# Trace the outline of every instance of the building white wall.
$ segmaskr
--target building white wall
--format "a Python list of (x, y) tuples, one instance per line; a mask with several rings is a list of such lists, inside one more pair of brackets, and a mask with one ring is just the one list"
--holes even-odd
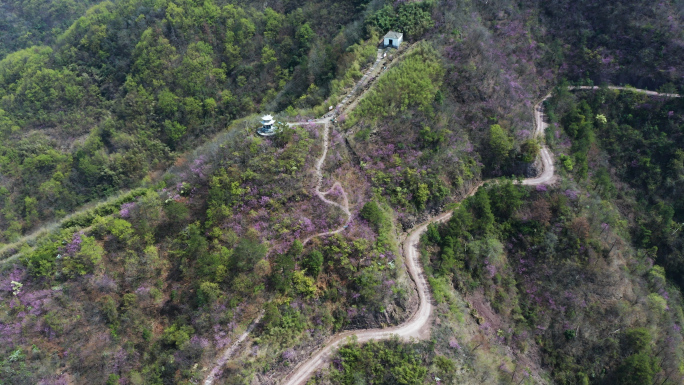
[(384, 39), (384, 46), (386, 47), (390, 46), (390, 40), (393, 40), (391, 46), (395, 48), (398, 48), (400, 44), (401, 44), (403, 39), (402, 38), (396, 39), (390, 39), (386, 37)]

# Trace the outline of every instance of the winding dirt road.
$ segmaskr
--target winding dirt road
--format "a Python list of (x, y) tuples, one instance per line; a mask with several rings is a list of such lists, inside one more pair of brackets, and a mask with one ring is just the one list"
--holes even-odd
[[(355, 336), (358, 342), (364, 342), (374, 339), (388, 339), (394, 335), (406, 340), (413, 338), (420, 339), (428, 339), (430, 334), (430, 320), (433, 308), (430, 295), (430, 289), (421, 265), (417, 246), (421, 235), (430, 223), (441, 223), (447, 221), (453, 213), (449, 211), (441, 214), (414, 228), (403, 243), (405, 255), (405, 261), (409, 274), (416, 285), (420, 303), (417, 311), (403, 324), (393, 327), (382, 329), (373, 329), (349, 331), (338, 334), (330, 338), (312, 357), (296, 366), (292, 373), (288, 375), (283, 383), (287, 385), (303, 385), (316, 370), (326, 364), (336, 348), (350, 337)], [(548, 148), (544, 145), (541, 150), (541, 158), (543, 166), (543, 171), (538, 177), (524, 180), (523, 185), (535, 185), (553, 183), (555, 179), (553, 159)], [(551, 95), (547, 95), (544, 99), (535, 105), (535, 135), (541, 135), (544, 131), (546, 125), (543, 121), (542, 103)], [(467, 195), (473, 195), (481, 185), (479, 185)]]
[[(405, 258), (408, 271), (416, 285), (420, 302), (419, 309), (406, 322), (401, 325), (384, 329), (369, 329), (343, 332), (332, 337), (317, 351), (307, 360), (300, 363), (283, 381), (283, 385), (304, 385), (312, 374), (318, 369), (328, 364), (330, 358), (338, 346), (346, 342), (349, 337), (356, 336), (358, 342), (364, 342), (374, 339), (387, 339), (395, 335), (407, 341), (412, 338), (421, 339), (428, 339), (430, 334), (430, 319), (433, 307), (430, 298), (430, 289), (419, 261), (418, 246), (420, 237), (429, 224), (446, 222), (451, 216), (453, 212), (445, 212), (416, 227), (408, 236), (404, 243)], [(554, 164), (552, 154), (546, 145), (542, 145), (540, 155), (543, 167), (542, 173), (536, 177), (523, 180), (522, 184), (530, 186), (555, 183), (556, 179)], [(552, 96), (550, 92), (534, 106), (535, 136), (542, 138), (547, 125), (544, 121), (543, 102)], [(609, 89), (626, 90), (644, 93), (651, 96), (680, 97), (680, 95), (661, 93), (624, 87), (608, 87)], [(586, 90), (596, 89), (600, 87), (569, 87), (570, 90)], [(474, 194), (482, 184), (480, 184), (470, 192), (468, 196)]]

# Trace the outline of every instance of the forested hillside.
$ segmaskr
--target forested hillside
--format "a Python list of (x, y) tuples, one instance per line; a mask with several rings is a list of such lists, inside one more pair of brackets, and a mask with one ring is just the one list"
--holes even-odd
[[(684, 220), (682, 135), (684, 100), (606, 87), (624, 85), (684, 94), (681, 5), (675, 1), (618, 0), (609, 4), (592, 1), (344, 1), (114, 0), (2, 2), (0, 6), (0, 244), (0, 384), (193, 384), (282, 384), (329, 339), (345, 332), (403, 326), (421, 306), (418, 283), (409, 273), (409, 248), (417, 246), (434, 307), (420, 341), (390, 340), (342, 345), (308, 381), (315, 384), (679, 384), (684, 377), (682, 224)], [(554, 183), (524, 186), (517, 181), (537, 176), (545, 166), (539, 156), (547, 149), (554, 155)], [(274, 113), (282, 131), (267, 139), (255, 133), (261, 113)], [(405, 34), (399, 50), (380, 47), (381, 37), (391, 29)], [(534, 108), (551, 91), (541, 108), (550, 127), (537, 136)], [(403, 241), (425, 221), (433, 221), (416, 246)], [(443, 224), (431, 219), (450, 210), (454, 215)], [(242, 335), (244, 342), (228, 350)]]
[(201, 143), (239, 117), (261, 110), (281, 110), (289, 106), (306, 107), (321, 103), (329, 92), (330, 81), (358, 60), (358, 54), (346, 50), (361, 40), (362, 25), (352, 23), (359, 11), (358, 4), (339, 2), (333, 5), (309, 2), (261, 10), (229, 4), (124, 1), (101, 3), (91, 8), (60, 35), (53, 46), (34, 46), (8, 54), (0, 61), (0, 134), (3, 138), (0, 161), (3, 178), (2, 240), (10, 241), (46, 220), (62, 216), (84, 203), (110, 194), (121, 189), (134, 187), (168, 167), (179, 153)]
[(36, 45), (49, 45), (54, 44), (58, 36), (64, 32), (76, 19), (84, 15), (88, 8), (98, 3), (97, 1), (87, 0), (63, 0), (59, 1), (45, 0), (36, 1), (6, 1), (0, 2), (0, 58), (4, 58), (8, 54), (21, 49)]

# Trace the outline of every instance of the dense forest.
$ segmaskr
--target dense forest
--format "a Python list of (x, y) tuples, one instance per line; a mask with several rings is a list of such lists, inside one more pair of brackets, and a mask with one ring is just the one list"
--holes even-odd
[[(405, 264), (407, 233), (439, 212), (454, 211), (447, 223), (429, 225), (418, 246), (435, 307), (428, 340), (407, 342), (398, 338), (361, 344), (351, 337), (310, 380), (310, 384), (678, 384), (683, 377), (684, 200), (680, 190), (684, 176), (684, 100), (605, 87), (614, 84), (682, 94), (682, 7), (679, 1), (486, 1), (435, 0), (390, 2), (382, 0), (238, 2), (227, 0), (39, 0), (0, 3), (0, 281), (0, 384), (184, 384), (204, 382), (220, 356), (243, 334), (248, 337), (216, 372), (215, 384), (277, 384), (336, 332), (401, 325), (417, 310), (419, 299)], [(556, 182), (530, 187), (517, 182), (541, 173), (540, 149), (547, 145), (555, 158)], [(255, 135), (261, 113), (274, 113), (278, 122), (300, 122), (266, 138)], [(535, 135), (533, 107), (551, 91), (543, 106), (549, 126), (542, 138)], [(384, 50), (380, 38), (390, 30), (405, 34), (399, 50)], [(334, 112), (335, 121), (311, 121)], [(595, 90), (572, 90), (578, 86), (602, 86)]]
[(3, 141), (1, 168), (5, 180), (3, 196), (3, 241), (11, 241), (45, 221), (63, 216), (84, 203), (148, 181), (172, 164), (176, 157), (227, 126), (232, 120), (262, 109), (315, 106), (326, 97), (335, 75), (362, 60), (363, 51), (350, 49), (358, 41), (364, 25), (353, 23), (358, 4), (339, 2), (332, 6), (307, 2), (304, 7), (257, 10), (229, 4), (127, 1), (123, 2), (104, 2), (92, 7), (59, 35), (52, 46), (33, 46), (6, 55), (0, 62), (0, 111)]

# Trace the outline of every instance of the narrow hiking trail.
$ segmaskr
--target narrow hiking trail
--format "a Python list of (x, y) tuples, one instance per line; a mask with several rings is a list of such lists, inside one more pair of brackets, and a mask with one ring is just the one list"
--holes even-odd
[(213, 368), (205, 380), (203, 385), (211, 385), (217, 375), (221, 369), (234, 353), (242, 342), (243, 342), (259, 322), (264, 315), (264, 311), (262, 310), (255, 320), (251, 323), (247, 329), (230, 347), (225, 350), (221, 356), (217, 359)]
[[(421, 224), (414, 228), (403, 243), (403, 247), (407, 269), (416, 286), (420, 302), (418, 310), (403, 324), (385, 329), (371, 329), (342, 332), (332, 337), (307, 360), (299, 363), (283, 382), (284, 385), (304, 385), (315, 371), (329, 363), (329, 359), (334, 353), (334, 349), (346, 342), (349, 337), (355, 336), (360, 344), (371, 340), (388, 339), (395, 335), (404, 340), (408, 340), (412, 338), (421, 339), (427, 339), (430, 335), (430, 320), (433, 308), (431, 301), (430, 289), (423, 270), (419, 260), (418, 245), (421, 236), (429, 224), (446, 222), (453, 215), (451, 211), (441, 214)], [(522, 185), (532, 186), (555, 183), (556, 177), (552, 153), (544, 143), (539, 151), (543, 167), (542, 173), (536, 177), (523, 180)], [(534, 106), (535, 136), (542, 138), (548, 124), (544, 121), (543, 102), (552, 96), (550, 92)], [(680, 97), (676, 94), (668, 94), (623, 87), (609, 87), (609, 89), (624, 90), (644, 93), (651, 96)], [(474, 194), (484, 183), (480, 183), (464, 197), (464, 199)], [(570, 90), (584, 90), (596, 89), (600, 87), (569, 87)], [(535, 375), (536, 380), (541, 381), (540, 377)]]
[[(323, 150), (315, 165), (315, 176), (316, 182), (314, 191), (317, 197), (327, 204), (335, 206), (339, 208), (343, 211), (347, 218), (343, 225), (334, 230), (318, 233), (310, 236), (303, 240), (301, 244), (305, 245), (314, 238), (327, 236), (339, 233), (345, 230), (352, 220), (352, 215), (349, 206), (348, 196), (340, 183), (336, 181), (330, 189), (326, 191), (321, 191), (323, 180), (323, 173), (322, 169), (325, 162), (330, 144), (329, 137), (331, 123), (336, 114), (336, 110), (326, 114), (323, 118), (305, 122), (288, 123), (289, 126), (312, 124), (323, 124), (324, 126), (322, 138)], [(238, 340), (223, 352), (215, 362), (212, 369), (203, 383), (205, 385), (212, 385), (217, 375), (221, 369), (237, 350), (239, 346), (248, 336), (263, 316), (263, 310), (258, 317), (254, 320), (243, 334), (238, 339)], [(340, 104), (343, 105), (350, 100), (355, 101), (354, 95), (358, 89), (367, 84), (371, 76), (383, 58), (383, 50), (379, 49), (376, 56), (376, 60), (363, 76), (346, 96)], [(335, 202), (325, 197), (336, 189), (340, 190), (342, 197), (342, 203)]]
[[(346, 193), (339, 182), (335, 182), (331, 188), (327, 191), (321, 191), (323, 179), (323, 174), (322, 169), (326, 159), (329, 146), (329, 134), (332, 116), (304, 123), (288, 123), (289, 126), (311, 124), (324, 124), (324, 128), (322, 137), (323, 147), (321, 155), (316, 162), (315, 167), (315, 176), (316, 180), (315, 191), (316, 196), (323, 201), (328, 204), (338, 207), (343, 210), (347, 218), (344, 224), (337, 229), (312, 235), (306, 238), (301, 244), (306, 245), (312, 238), (327, 236), (344, 231), (351, 221), (352, 217), (349, 207), (348, 198)], [(243, 334), (229, 347), (225, 350), (214, 363), (213, 367), (203, 383), (205, 385), (212, 385), (217, 375), (222, 368), (237, 350), (239, 346), (248, 336), (264, 315), (263, 309), (258, 317), (254, 320)], [(340, 189), (343, 200), (341, 204), (325, 197), (337, 188)]]
[[(13, 248), (17, 250), (24, 244), (29, 244), (35, 241), (39, 238), (56, 230), (66, 222), (81, 214), (95, 209), (101, 206), (106, 205), (127, 194), (130, 193), (130, 190), (124, 190), (109, 197), (96, 201), (90, 202), (84, 205), (78, 210), (57, 221), (51, 221), (32, 231), (31, 233), (24, 235), (16, 241), (3, 245), (0, 249), (0, 255), (1, 255)], [(12, 254), (0, 260), (0, 267), (18, 259), (21, 255), (19, 251), (17, 251)]]
[[(342, 232), (348, 226), (351, 221), (352, 217), (349, 207), (349, 203), (347, 195), (339, 182), (335, 182), (331, 188), (325, 192), (321, 191), (323, 179), (322, 168), (327, 156), (329, 145), (330, 118), (324, 122), (323, 140), (323, 151), (315, 166), (315, 174), (316, 180), (315, 193), (321, 200), (330, 205), (336, 206), (343, 210), (347, 218), (344, 224), (335, 230), (326, 232), (322, 232), (308, 237), (301, 244), (306, 245), (309, 241), (315, 237), (319, 237), (326, 236)], [(341, 204), (326, 198), (327, 195), (338, 188), (341, 192), (343, 202)]]

